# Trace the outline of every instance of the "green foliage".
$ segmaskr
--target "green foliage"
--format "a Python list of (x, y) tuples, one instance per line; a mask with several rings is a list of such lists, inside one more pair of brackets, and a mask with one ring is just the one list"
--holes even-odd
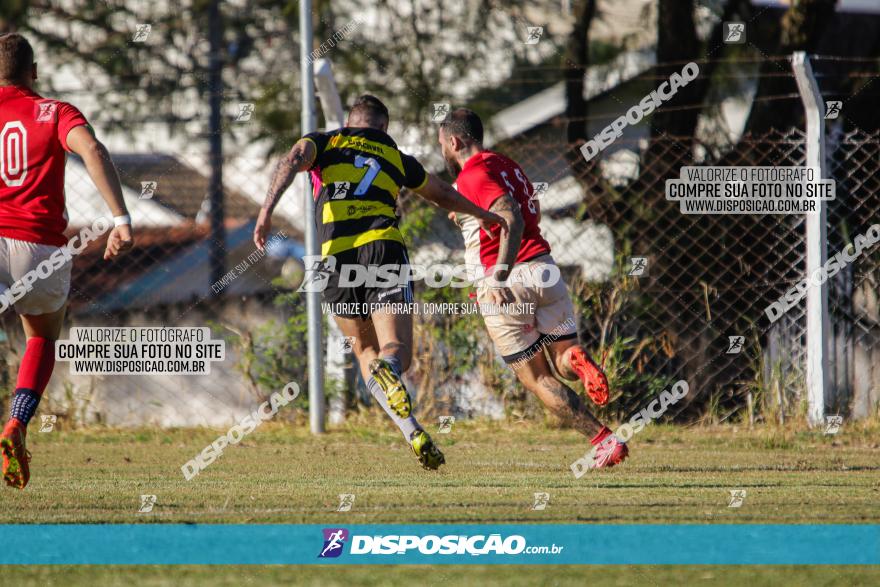
[[(209, 0), (187, 0), (172, 6), (141, 2), (108, 2), (89, 0), (54, 4), (50, 9), (13, 0), (0, 0), (0, 32), (19, 30), (34, 42), (40, 68), (39, 90), (55, 95), (53, 72), (63, 66), (94, 82), (82, 91), (102, 106), (87, 113), (94, 122), (134, 134), (140, 130), (140, 123), (162, 121), (173, 132), (185, 132), (190, 136), (207, 130), (208, 75), (211, 62), (209, 38)], [(299, 102), (294, 93), (298, 78), (298, 46), (294, 35), (297, 25), (298, 1), (253, 0), (244, 11), (223, 0), (220, 5), (223, 28), (219, 58), (223, 68), (225, 132), (242, 132), (242, 127), (231, 123), (238, 101), (257, 103), (254, 123), (246, 130), (261, 138), (274, 133), (297, 134), (298, 110), (290, 106)], [(153, 28), (143, 42), (134, 42), (135, 23), (148, 24)], [(76, 93), (60, 96), (76, 103), (82, 94)], [(327, 3), (317, 2), (317, 9)]]
[[(279, 390), (292, 381), (300, 385), (301, 393), (293, 405), (304, 409), (308, 409), (308, 395), (305, 391), (308, 385), (308, 360), (307, 351), (308, 323), (304, 299), (301, 293), (290, 292), (278, 295), (274, 301), (275, 305), (284, 309), (286, 319), (268, 321), (252, 331), (243, 331), (226, 324), (212, 325), (241, 356), (236, 367), (249, 384), (256, 398), (261, 400), (271, 393)], [(325, 397), (332, 398), (341, 395), (346, 387), (343, 381), (327, 378), (324, 385)]]
[[(288, 317), (282, 321), (271, 320), (251, 331), (244, 331), (227, 324), (211, 324), (238, 352), (240, 356), (237, 368), (249, 384), (255, 396), (259, 399), (281, 389), (293, 380), (304, 390), (307, 384), (307, 355), (304, 351), (307, 345), (307, 320), (304, 305), (296, 294), (283, 294), (275, 300), (276, 305), (283, 305), (291, 308)], [(307, 394), (301, 393), (294, 404), (300, 407), (308, 407)]]
[(747, 346), (747, 352), (753, 366), (754, 379), (745, 383), (746, 392), (752, 396), (752, 408), (755, 412), (751, 415), (753, 419), (772, 424), (783, 425), (791, 419), (805, 424), (807, 408), (803, 393), (806, 389), (806, 376), (797, 363), (792, 363), (781, 359), (769, 360), (759, 342), (756, 332), (753, 337), (754, 343)]
[(430, 234), (433, 223), (437, 221), (438, 209), (427, 204), (410, 191), (406, 191), (401, 197), (399, 204), (401, 211), (400, 229), (407, 243), (419, 243)]
[[(629, 277), (623, 270), (629, 253), (625, 250), (616, 258), (616, 267), (621, 268), (607, 282), (593, 283), (574, 279), (570, 285), (583, 339), (595, 338), (595, 347), (589, 349), (595, 361), (604, 369), (612, 391), (610, 406), (599, 411), (604, 415), (620, 417), (625, 415), (616, 412), (619, 406), (642, 405), (654, 398), (670, 383), (668, 377), (657, 375), (658, 370), (654, 367), (658, 356), (665, 355), (665, 360), (675, 355), (673, 348), (663, 336), (636, 336), (622, 330), (622, 326), (635, 319), (649, 321), (653, 315), (650, 300), (640, 290), (637, 278)], [(662, 326), (658, 325), (649, 332), (662, 332)]]
[[(141, 2), (110, 2), (87, 0), (39, 5), (20, 0), (0, 0), (0, 32), (19, 29), (35, 42), (42, 73), (39, 90), (58, 95), (51, 73), (64, 65), (83, 79), (94, 80), (80, 92), (58, 96), (76, 103), (84, 95), (97, 99), (102, 106), (85, 113), (97, 124), (133, 134), (140, 132), (142, 123), (162, 121), (173, 132), (185, 132), (189, 136), (207, 132), (208, 71), (211, 62), (208, 14), (210, 0), (186, 0), (170, 5)], [(332, 61), (336, 80), (344, 104), (359, 93), (375, 93), (389, 104), (394, 124), (422, 122), (427, 128), (431, 103), (457, 96), (475, 94), (480, 87), (497, 87), (502, 79), (512, 73), (514, 64), (538, 64), (557, 53), (558, 41), (547, 31), (539, 47), (524, 45), (525, 23), (519, 14), (526, 2), (518, 0), (502, 4), (409, 2), (402, 7), (386, 0), (316, 0), (313, 5), (314, 48), (355, 22), (349, 33), (335, 42), (324, 56)], [(245, 8), (227, 1), (220, 1), (223, 28), (222, 49), (219, 54), (223, 67), (224, 132), (252, 141), (265, 139), (268, 153), (283, 152), (300, 133), (300, 87), (299, 4), (296, 0), (250, 0)], [(232, 122), (237, 102), (254, 102), (254, 119), (244, 126)], [(146, 42), (133, 42), (134, 23), (151, 24), (152, 30)], [(493, 71), (492, 80), (480, 80), (471, 75), (478, 70)], [(369, 25), (376, 19), (382, 26)]]

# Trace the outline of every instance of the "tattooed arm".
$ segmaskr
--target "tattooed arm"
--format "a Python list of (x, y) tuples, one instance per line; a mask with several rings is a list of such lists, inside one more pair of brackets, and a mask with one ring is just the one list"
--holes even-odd
[(496, 265), (501, 267), (494, 274), (496, 281), (506, 281), (514, 264), (521, 245), (521, 241), (524, 228), (524, 222), (519, 204), (509, 193), (496, 199), (490, 206), (490, 210), (505, 219), (509, 227), (507, 234), (500, 236), (499, 250)]
[(521, 243), (524, 224), (519, 204), (509, 193), (497, 198), (490, 206), (490, 210), (505, 220), (509, 227), (508, 231), (499, 235), (500, 240), (497, 261), (487, 282), (489, 288), (487, 292), (489, 302), (498, 305), (516, 302), (513, 292), (505, 283), (509, 277), (517, 256)]
[(292, 183), (297, 173), (308, 170), (315, 160), (317, 151), (313, 141), (300, 139), (292, 148), (288, 154), (281, 158), (277, 165), (273, 175), (272, 180), (257, 221), (254, 232), (254, 243), (261, 250), (265, 247), (266, 238), (271, 229), (271, 215), (286, 190)]

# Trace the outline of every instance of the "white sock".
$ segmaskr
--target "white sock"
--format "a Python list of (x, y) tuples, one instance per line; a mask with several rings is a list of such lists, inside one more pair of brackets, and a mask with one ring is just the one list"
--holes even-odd
[(366, 385), (375, 399), (392, 420), (402, 433), (406, 441), (409, 442), (413, 432), (422, 428), (415, 418), (411, 415), (406, 418), (400, 418), (390, 407), (384, 392), (378, 383), (372, 376), (367, 379)]

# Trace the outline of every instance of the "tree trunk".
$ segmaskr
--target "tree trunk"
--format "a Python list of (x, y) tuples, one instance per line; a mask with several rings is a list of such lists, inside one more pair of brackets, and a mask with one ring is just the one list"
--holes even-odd
[[(566, 108), (566, 136), (568, 145), (579, 146), (587, 140), (588, 126), (586, 119), (588, 108), (584, 95), (584, 83), (586, 71), (589, 64), (589, 28), (596, 11), (596, 0), (582, 0), (578, 10), (575, 25), (570, 35), (566, 54), (565, 87), (567, 103)], [(581, 178), (590, 168), (577, 149), (568, 149), (570, 167), (576, 178)]]
[[(795, 51), (815, 52), (824, 31), (835, 15), (835, 0), (800, 0), (785, 12), (781, 24), (778, 40), (774, 47), (768, 49), (772, 55), (786, 56)], [(796, 85), (792, 77), (767, 77), (761, 76), (754, 101), (746, 125), (746, 132), (761, 134), (773, 127), (783, 132), (794, 125), (802, 124), (803, 114), (797, 98), (760, 101), (764, 97), (789, 94), (797, 92)], [(777, 60), (763, 62), (760, 69), (761, 74), (773, 74), (791, 71), (789, 67)], [(792, 103), (799, 106), (793, 108)]]

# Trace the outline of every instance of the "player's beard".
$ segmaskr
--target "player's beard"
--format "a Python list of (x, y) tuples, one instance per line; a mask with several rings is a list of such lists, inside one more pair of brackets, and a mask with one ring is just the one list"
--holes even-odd
[(461, 171), (461, 167), (456, 160), (448, 158), (444, 158), (447, 171), (450, 174), (452, 178), (457, 178), (457, 177)]

